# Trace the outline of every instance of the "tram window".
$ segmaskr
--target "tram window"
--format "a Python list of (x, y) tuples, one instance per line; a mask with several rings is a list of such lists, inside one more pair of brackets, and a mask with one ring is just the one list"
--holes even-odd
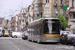
[(59, 23), (46, 23), (44, 20), (43, 25), (43, 33), (46, 34), (60, 34), (60, 29), (59, 31), (60, 26), (59, 28)]

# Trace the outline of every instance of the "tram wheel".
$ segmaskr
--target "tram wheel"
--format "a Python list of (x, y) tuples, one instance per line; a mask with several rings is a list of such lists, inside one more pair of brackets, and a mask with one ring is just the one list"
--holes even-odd
[(39, 37), (37, 40), (38, 45), (39, 44), (41, 43)]
[(30, 38), (28, 36), (28, 41), (30, 41)]
[(15, 38), (17, 38), (16, 34), (14, 37)]
[(34, 41), (32, 37), (32, 43)]

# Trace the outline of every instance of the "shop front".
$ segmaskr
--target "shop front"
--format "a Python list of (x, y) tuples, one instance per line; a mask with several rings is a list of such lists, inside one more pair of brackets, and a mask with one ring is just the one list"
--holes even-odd
[(70, 19), (70, 23), (69, 21), (68, 25), (72, 33), (75, 34), (75, 19)]

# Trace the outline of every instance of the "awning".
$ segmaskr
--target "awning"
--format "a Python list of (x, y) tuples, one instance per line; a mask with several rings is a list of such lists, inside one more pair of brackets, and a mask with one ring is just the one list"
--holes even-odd
[(71, 25), (70, 29), (71, 27), (71, 29), (75, 29), (75, 25)]
[(75, 12), (75, 9), (70, 9), (69, 12)]
[(69, 22), (68, 25), (73, 25), (74, 23), (73, 22)]

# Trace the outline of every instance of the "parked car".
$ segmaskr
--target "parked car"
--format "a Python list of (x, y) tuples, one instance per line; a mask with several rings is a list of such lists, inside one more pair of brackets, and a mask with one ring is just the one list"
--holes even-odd
[(22, 39), (24, 39), (24, 40), (28, 38), (28, 34), (27, 31), (24, 31), (22, 35)]
[(2, 27), (0, 27), (0, 37), (4, 36), (3, 35), (2, 31)]
[(61, 36), (60, 41), (62, 43), (68, 44), (69, 43), (73, 43), (74, 37), (75, 39), (75, 34), (68, 34)]
[(2, 30), (0, 28), (0, 37), (2, 37), (3, 33), (2, 35)]
[(60, 36), (68, 34), (72, 34), (71, 33), (70, 31), (60, 31)]
[(22, 33), (20, 32), (12, 32), (12, 38), (15, 38), (22, 37)]
[(12, 37), (12, 31), (10, 31), (10, 37)]
[(0, 33), (0, 37), (2, 37), (2, 33)]
[(60, 43), (65, 43), (67, 38), (67, 34), (64, 35), (63, 33), (60, 38)]
[(75, 37), (72, 42), (73, 42), (73, 46), (75, 46)]

